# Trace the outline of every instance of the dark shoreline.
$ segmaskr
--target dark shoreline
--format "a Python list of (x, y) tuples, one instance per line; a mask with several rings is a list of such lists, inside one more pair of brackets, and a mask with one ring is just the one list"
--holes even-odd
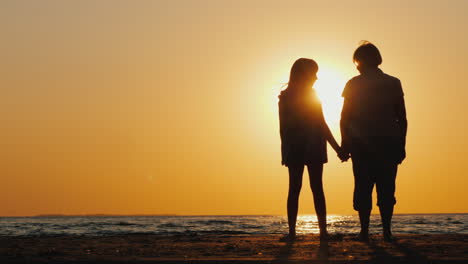
[(98, 237), (65, 235), (30, 237), (14, 237), (0, 236), (0, 263), (151, 263), (197, 263), (201, 264), (222, 263), (334, 263), (468, 263), (468, 235), (460, 234), (445, 234), (441, 235), (419, 234), (415, 235), (401, 234), (395, 234), (400, 239), (395, 243), (385, 243), (380, 235), (372, 235), (369, 244), (355, 240), (355, 235), (343, 234), (332, 234), (331, 240), (327, 243), (320, 243), (317, 235), (313, 234), (299, 236), (299, 240), (291, 244), (279, 241), (280, 235), (157, 235), (137, 234), (135, 235), (119, 235)]

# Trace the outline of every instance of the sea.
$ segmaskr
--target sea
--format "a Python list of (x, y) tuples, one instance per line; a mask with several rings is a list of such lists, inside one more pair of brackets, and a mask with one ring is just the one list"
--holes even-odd
[[(46, 216), (24, 217), (0, 217), (0, 236), (21, 236), (25, 237), (38, 236), (74, 235), (89, 236), (105, 236), (135, 234), (182, 235), (201, 235), (222, 234), (231, 235), (254, 234), (262, 235), (269, 234), (284, 234), (288, 233), (287, 216), (261, 215), (203, 216), (103, 216)], [(397, 234), (468, 234), (468, 214), (400, 214), (393, 217), (393, 232)], [(328, 232), (346, 234), (359, 232), (359, 219), (357, 215), (328, 215)], [(316, 215), (299, 215), (297, 223), (297, 233), (302, 234), (319, 233)], [(381, 233), (380, 217), (372, 214), (371, 219), (370, 233)]]

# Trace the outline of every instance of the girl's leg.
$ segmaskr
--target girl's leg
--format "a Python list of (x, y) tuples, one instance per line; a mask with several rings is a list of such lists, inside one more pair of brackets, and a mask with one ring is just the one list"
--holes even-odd
[(323, 187), (322, 178), (323, 170), (323, 166), (322, 162), (317, 164), (308, 165), (308, 170), (309, 174), (310, 184), (313, 194), (315, 208), (318, 220), (321, 238), (323, 239), (327, 238), (327, 229), (326, 208), (326, 204)]
[(288, 166), (289, 172), (289, 187), (287, 205), (288, 220), (289, 230), (289, 235), (293, 238), (296, 234), (296, 223), (298, 211), (298, 201), (300, 192), (302, 185), (302, 180), (304, 167), (305, 166), (301, 165)]

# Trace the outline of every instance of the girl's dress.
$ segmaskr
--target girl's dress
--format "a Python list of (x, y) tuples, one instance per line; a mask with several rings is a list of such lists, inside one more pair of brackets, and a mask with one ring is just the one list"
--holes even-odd
[(279, 97), (279, 112), (280, 126), (282, 165), (288, 166), (293, 165), (305, 165), (321, 163), (325, 163), (328, 161), (327, 156), (326, 140), (324, 131), (326, 125), (321, 104), (314, 90), (299, 93), (288, 89), (282, 91)]

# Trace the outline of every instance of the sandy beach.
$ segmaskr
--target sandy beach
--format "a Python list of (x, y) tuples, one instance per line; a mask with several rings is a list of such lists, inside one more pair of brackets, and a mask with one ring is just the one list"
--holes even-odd
[(317, 235), (311, 235), (299, 236), (298, 240), (293, 243), (279, 242), (280, 235), (181, 235), (173, 236), (151, 235), (140, 235), (111, 236), (101, 237), (79, 236), (17, 237), (0, 237), (0, 263), (7, 263), (468, 263), (468, 235), (457, 234), (435, 235), (398, 235), (398, 241), (394, 243), (384, 243), (380, 235), (373, 235), (368, 243), (356, 241), (354, 235), (346, 235), (334, 234), (328, 243), (320, 243)]

